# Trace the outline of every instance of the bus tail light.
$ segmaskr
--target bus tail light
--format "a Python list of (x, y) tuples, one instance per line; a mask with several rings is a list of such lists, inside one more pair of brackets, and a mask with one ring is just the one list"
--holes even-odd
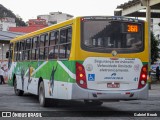
[(144, 65), (141, 70), (140, 79), (139, 80), (138, 89), (140, 89), (144, 87), (146, 85), (147, 81), (147, 70), (148, 66), (146, 65)]
[(83, 88), (87, 88), (86, 76), (84, 66), (81, 64), (77, 62), (76, 63), (76, 81), (79, 86)]

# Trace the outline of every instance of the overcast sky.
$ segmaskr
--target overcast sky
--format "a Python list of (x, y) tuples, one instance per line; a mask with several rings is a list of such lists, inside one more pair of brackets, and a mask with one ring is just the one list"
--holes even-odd
[(130, 1), (128, 0), (0, 0), (0, 4), (9, 9), (15, 14), (20, 16), (24, 21), (28, 21), (28, 19), (33, 19), (37, 17), (37, 15), (49, 14), (49, 12), (57, 12), (59, 11), (65, 13), (70, 14), (76, 17), (76, 16), (95, 15), (114, 15), (114, 10), (116, 9), (117, 5), (124, 4), (124, 3)]

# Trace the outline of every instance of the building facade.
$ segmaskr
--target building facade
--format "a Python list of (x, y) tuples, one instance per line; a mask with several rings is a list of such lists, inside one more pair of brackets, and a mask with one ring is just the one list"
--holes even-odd
[(73, 18), (73, 16), (72, 15), (60, 12), (51, 12), (47, 15), (38, 15), (37, 18), (44, 19), (45, 19), (48, 25), (48, 26), (54, 24), (56, 24), (63, 21)]
[(9, 27), (16, 27), (15, 18), (5, 17), (4, 18), (0, 18), (0, 31), (8, 31)]
[(10, 27), (8, 31), (14, 32), (29, 33), (43, 28), (48, 26), (45, 19), (29, 19), (28, 23), (27, 21), (28, 25), (29, 26), (15, 27)]
[(7, 82), (7, 78), (8, 74), (7, 76), (8, 64), (8, 59), (6, 57), (6, 53), (9, 49), (9, 44), (10, 40), (18, 36), (23, 35), (23, 33), (18, 33), (6, 31), (0, 31), (0, 68), (1, 70), (0, 71), (3, 71), (3, 76), (6, 82)]

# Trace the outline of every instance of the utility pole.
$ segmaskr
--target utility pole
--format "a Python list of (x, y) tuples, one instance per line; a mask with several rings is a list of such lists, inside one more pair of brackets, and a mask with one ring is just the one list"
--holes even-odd
[(149, 62), (148, 67), (150, 72), (151, 62), (151, 28), (150, 30), (151, 22), (151, 9), (149, 4), (150, 0), (147, 0), (146, 3), (146, 20), (148, 23), (148, 43), (149, 51), (148, 49), (149, 57)]
[[(148, 37), (147, 35), (148, 39), (148, 54), (149, 52), (148, 60), (149, 58), (148, 66), (148, 70), (149, 78), (150, 78), (151, 64), (151, 28), (150, 30), (151, 22), (151, 11), (150, 4), (150, 0), (141, 0), (141, 4), (144, 6), (146, 6), (146, 20), (148, 24)], [(149, 89), (151, 89), (151, 80), (148, 81), (149, 85)]]
[(150, 4), (150, 0), (147, 0), (146, 11), (146, 19), (148, 23), (148, 46), (149, 60), (148, 66), (149, 76), (149, 82), (148, 80), (149, 85), (149, 89), (151, 89), (151, 78), (150, 73), (151, 75), (150, 71), (151, 73), (151, 27), (150, 29), (151, 23), (151, 10), (149, 2)]

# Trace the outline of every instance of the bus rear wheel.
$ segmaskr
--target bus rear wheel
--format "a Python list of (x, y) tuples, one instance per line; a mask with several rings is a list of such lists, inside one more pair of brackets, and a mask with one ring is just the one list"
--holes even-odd
[(15, 77), (14, 84), (14, 90), (16, 95), (19, 96), (23, 96), (24, 92), (25, 91), (17, 89), (17, 81)]
[(39, 102), (42, 107), (45, 107), (54, 106), (54, 107), (58, 105), (58, 100), (53, 99), (45, 98), (45, 90), (44, 83), (45, 82), (41, 81), (39, 87)]
[(84, 103), (87, 105), (91, 105), (100, 106), (104, 103), (102, 101), (94, 100), (84, 100)]
[(44, 83), (45, 82), (41, 81), (39, 87), (39, 101), (40, 105), (44, 107), (45, 106), (46, 106), (45, 92), (44, 87)]

